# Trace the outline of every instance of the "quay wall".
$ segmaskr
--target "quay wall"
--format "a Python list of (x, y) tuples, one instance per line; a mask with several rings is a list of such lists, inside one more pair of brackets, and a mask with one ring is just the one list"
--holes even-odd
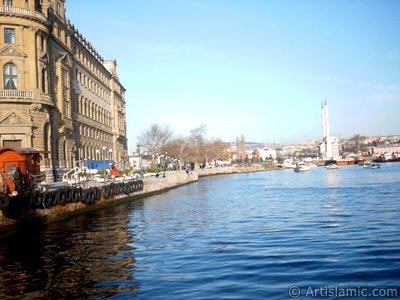
[[(27, 222), (36, 221), (43, 223), (55, 222), (67, 218), (71, 216), (98, 209), (119, 204), (119, 203), (131, 201), (134, 199), (143, 198), (155, 194), (161, 193), (167, 190), (183, 185), (198, 181), (199, 177), (223, 174), (229, 174), (247, 172), (263, 171), (269, 168), (261, 166), (223, 167), (199, 170), (194, 171), (187, 173), (184, 171), (171, 172), (158, 176), (147, 177), (143, 179), (143, 189), (126, 194), (115, 194), (110, 197), (105, 196), (105, 191), (111, 184), (115, 185), (121, 183), (129, 184), (130, 181), (117, 181), (113, 183), (109, 182), (105, 184), (93, 181), (89, 181), (83, 184), (83, 190), (87, 190), (95, 188), (100, 189), (99, 199), (88, 204), (83, 201), (53, 205), (52, 206), (23, 210), (17, 217), (13, 217), (6, 213), (0, 210), (0, 237), (15, 230), (18, 226)], [(49, 191), (68, 188), (68, 184), (58, 183), (49, 187)]]
[(144, 178), (144, 189), (139, 195), (147, 196), (147, 194), (157, 193), (166, 190), (179, 186), (199, 180), (198, 179), (198, 174), (196, 173), (187, 174), (185, 171), (179, 171), (177, 172), (173, 172), (167, 173), (165, 177), (161, 176), (157, 177), (150, 177)]
[(197, 170), (198, 177), (217, 175), (230, 174), (238, 173), (255, 172), (269, 170), (275, 169), (277, 168), (273, 165), (253, 165), (249, 166), (232, 166), (220, 167), (205, 169)]

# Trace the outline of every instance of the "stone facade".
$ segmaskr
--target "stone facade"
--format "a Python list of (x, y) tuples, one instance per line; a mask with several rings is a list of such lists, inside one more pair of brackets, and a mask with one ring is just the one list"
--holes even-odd
[(2, 77), (0, 91), (0, 146), (32, 147), (47, 151), (43, 158), (42, 165), (58, 177), (67, 169), (71, 168), (86, 158), (97, 159), (112, 159), (118, 162), (127, 160), (127, 149), (125, 103), (125, 90), (119, 81), (116, 69), (116, 60), (105, 61), (94, 48), (69, 21), (65, 15), (64, 0), (0, 0), (0, 62)]

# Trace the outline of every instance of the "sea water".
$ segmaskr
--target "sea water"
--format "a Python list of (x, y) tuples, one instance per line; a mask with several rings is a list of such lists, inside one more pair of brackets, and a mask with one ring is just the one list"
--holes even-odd
[(400, 163), (385, 163), (378, 169), (365, 169), (359, 166), (344, 166), (337, 170), (327, 170), (320, 167), (301, 173), (284, 170), (208, 177), (159, 195), (86, 214), (42, 227), (32, 226), (0, 240), (0, 299), (26, 298), (77, 299), (282, 299), (300, 298), (327, 299), (364, 299), (374, 295), (376, 299), (400, 298)]

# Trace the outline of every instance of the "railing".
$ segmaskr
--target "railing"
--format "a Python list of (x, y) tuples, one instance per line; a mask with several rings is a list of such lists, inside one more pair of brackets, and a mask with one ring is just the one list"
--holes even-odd
[(27, 9), (13, 6), (0, 6), (0, 13), (10, 13), (24, 15), (31, 16), (35, 17), (44, 21), (46, 21), (46, 17), (40, 13), (38, 12), (33, 12)]
[(33, 92), (31, 91), (10, 90), (0, 90), (0, 98), (12, 98), (29, 99), (33, 99)]
[(79, 168), (81, 167), (75, 167), (63, 175), (63, 182), (75, 181), (79, 182), (80, 181), (80, 177), (79, 174), (82, 173), (87, 173), (87, 168), (85, 167)]

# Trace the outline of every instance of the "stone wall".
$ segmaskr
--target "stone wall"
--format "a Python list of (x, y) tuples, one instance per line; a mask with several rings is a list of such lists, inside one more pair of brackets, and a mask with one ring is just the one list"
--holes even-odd
[(237, 173), (252, 172), (263, 171), (272, 169), (274, 168), (269, 166), (263, 165), (253, 165), (251, 166), (235, 166), (219, 167), (215, 168), (203, 169), (195, 170), (199, 177), (216, 175)]
[(148, 177), (144, 179), (144, 189), (142, 193), (145, 194), (151, 193), (158, 192), (192, 182), (198, 181), (198, 175), (195, 173), (188, 174), (184, 171), (180, 171), (178, 172), (174, 172), (166, 173), (164, 178), (162, 174), (158, 177)]

